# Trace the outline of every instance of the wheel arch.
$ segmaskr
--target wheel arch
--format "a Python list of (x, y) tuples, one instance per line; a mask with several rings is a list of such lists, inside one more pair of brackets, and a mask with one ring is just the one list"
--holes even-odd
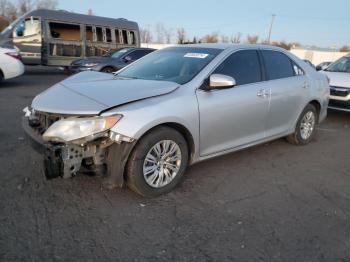
[(317, 100), (315, 99), (311, 101), (307, 104), (310, 104), (314, 106), (315, 106), (316, 109), (318, 114), (319, 115), (321, 111), (321, 103)]
[(151, 132), (155, 129), (161, 127), (166, 127), (171, 128), (177, 131), (183, 136), (186, 141), (188, 146), (188, 150), (189, 162), (191, 163), (194, 158), (195, 154), (196, 148), (193, 136), (187, 127), (186, 127), (182, 124), (174, 122), (163, 122), (165, 123), (161, 123), (154, 126), (149, 129), (141, 135), (140, 139), (146, 135), (147, 134)]

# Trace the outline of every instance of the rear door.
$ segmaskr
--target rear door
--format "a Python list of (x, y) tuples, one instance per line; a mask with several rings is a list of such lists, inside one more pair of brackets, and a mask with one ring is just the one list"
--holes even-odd
[(208, 91), (197, 90), (197, 96), (199, 105), (200, 119), (200, 152), (201, 156), (206, 156), (228, 150), (264, 139), (266, 128), (266, 120), (269, 102), (269, 90), (265, 90), (265, 84), (263, 81), (261, 67), (257, 50), (241, 50), (232, 54), (214, 70), (213, 74), (222, 74), (234, 77), (236, 81), (237, 85), (232, 88)]
[(307, 77), (301, 68), (285, 54), (281, 52), (272, 50), (262, 50), (261, 52), (265, 67), (268, 88), (271, 90), (271, 94), (268, 119), (267, 120), (267, 136), (277, 136), (286, 132), (292, 128), (304, 106), (305, 106), (308, 95), (309, 82)]

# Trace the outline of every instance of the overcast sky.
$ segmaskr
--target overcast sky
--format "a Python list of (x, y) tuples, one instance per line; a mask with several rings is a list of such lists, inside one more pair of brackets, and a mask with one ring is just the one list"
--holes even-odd
[(173, 1), (161, 0), (126, 0), (122, 1), (116, 0), (59, 0), (59, 8), (86, 14), (90, 7), (96, 15), (116, 18), (121, 17), (138, 22), (140, 26), (154, 28), (157, 23), (162, 23), (168, 28), (173, 28), (175, 34), (176, 28), (184, 27), (190, 38), (194, 36), (201, 37), (205, 34), (218, 31), (222, 34), (232, 35), (238, 32), (245, 34), (256, 34), (266, 40), (272, 13), (277, 15), (272, 35), (273, 40), (297, 41), (305, 45), (315, 45), (323, 47), (350, 45), (350, 0), (319, 1), (313, 0), (294, 0), (290, 1), (280, 0), (265, 0), (261, 1), (243, 0), (177, 0)]

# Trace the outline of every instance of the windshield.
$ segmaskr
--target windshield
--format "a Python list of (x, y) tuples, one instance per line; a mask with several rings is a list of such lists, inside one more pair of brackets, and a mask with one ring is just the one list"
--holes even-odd
[(327, 67), (328, 68), (324, 71), (334, 72), (337, 72), (350, 73), (350, 57), (344, 57), (342, 58), (341, 58)]
[(185, 47), (174, 47), (160, 50), (152, 53), (146, 56), (119, 73), (118, 76), (125, 78), (133, 78), (150, 80), (169, 81), (175, 82), (179, 84), (185, 84), (191, 80), (223, 50), (217, 49), (205, 48)]
[(114, 50), (112, 50), (110, 51), (104, 55), (102, 56), (107, 57), (120, 58), (127, 52), (128, 52), (129, 49), (125, 48), (122, 49)]

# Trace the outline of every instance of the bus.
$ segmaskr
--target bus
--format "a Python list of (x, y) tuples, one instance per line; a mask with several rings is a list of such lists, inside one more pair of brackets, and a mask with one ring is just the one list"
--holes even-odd
[(139, 28), (137, 23), (123, 18), (116, 19), (80, 14), (64, 11), (38, 9), (27, 13), (15, 21), (0, 33), (0, 46), (5, 47), (14, 47), (19, 50), (25, 65), (39, 65), (67, 67), (75, 60), (92, 56), (101, 56), (113, 49), (118, 49), (128, 47), (140, 47), (140, 37)]

